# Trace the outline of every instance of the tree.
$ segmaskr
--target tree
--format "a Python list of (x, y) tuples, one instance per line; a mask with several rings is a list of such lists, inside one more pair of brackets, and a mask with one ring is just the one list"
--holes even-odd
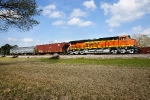
[(0, 32), (6, 32), (11, 28), (15, 28), (20, 30), (21, 31), (28, 31), (33, 28), (33, 26), (37, 25), (40, 23), (32, 18), (33, 17), (36, 15), (40, 15), (41, 10), (37, 9), (38, 7), (35, 1), (36, 0), (0, 0)]
[(9, 44), (5, 44), (5, 45), (1, 47), (1, 53), (4, 55), (9, 55), (10, 53), (11, 46)]
[(0, 56), (1, 54), (1, 47), (0, 49)]
[(140, 47), (149, 47), (150, 45), (150, 37), (148, 35), (142, 34), (133, 34), (133, 38), (135, 38), (137, 42)]
[(18, 48), (18, 45), (13, 45), (15, 46), (11, 46), (11, 48)]

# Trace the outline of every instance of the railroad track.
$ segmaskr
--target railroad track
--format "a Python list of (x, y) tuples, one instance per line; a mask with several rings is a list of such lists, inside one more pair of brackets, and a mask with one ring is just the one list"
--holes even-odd
[[(111, 55), (105, 54), (107, 55), (102, 54), (104, 55), (60, 55), (58, 56), (62, 59), (70, 59), (81, 58), (98, 59), (98, 58), (102, 59), (117, 58), (146, 58), (150, 59), (150, 54), (123, 54)], [(55, 55), (19, 55), (18, 58), (50, 58), (54, 56)], [(5, 56), (8, 57), (14, 57), (12, 56)]]

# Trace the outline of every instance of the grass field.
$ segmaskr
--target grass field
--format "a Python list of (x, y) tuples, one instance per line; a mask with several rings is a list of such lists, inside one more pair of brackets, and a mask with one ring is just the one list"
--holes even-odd
[(49, 59), (41, 58), (43, 59), (23, 58), (7, 58), (3, 57), (5, 58), (0, 58), (0, 100), (11, 99), (9, 100), (16, 99), (28, 99), (26, 100), (35, 99), (40, 99), (44, 100), (47, 99), (51, 99), (58, 100), (56, 99), (68, 100), (72, 100), (70, 99), (77, 100), (75, 99), (82, 100), (88, 100), (111, 99), (150, 99), (150, 59), (133, 58), (131, 59), (86, 59), (82, 58), (72, 59)]

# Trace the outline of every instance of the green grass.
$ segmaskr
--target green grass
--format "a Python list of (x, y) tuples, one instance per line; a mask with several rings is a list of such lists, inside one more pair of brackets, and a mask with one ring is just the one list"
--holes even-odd
[[(108, 99), (118, 100), (127, 99), (125, 100), (137, 99), (146, 100), (150, 98), (150, 94), (149, 79), (150, 74), (149, 59), (136, 58), (130, 59), (86, 59), (82, 58), (72, 59), (48, 59), (42, 58), (38, 59), (34, 58), (8, 58), (0, 58), (0, 99), (3, 100), (60, 100), (102, 100), (110, 100)], [(124, 66), (122, 67), (116, 67), (118, 66)]]
[(120, 58), (104, 59), (89, 59), (81, 58), (78, 58), (74, 59), (40, 59), (40, 61), (50, 63), (61, 63), (76, 64), (88, 64), (86, 65), (90, 64), (103, 65), (108, 66), (112, 66), (127, 67), (150, 67), (150, 59), (142, 58), (132, 58), (126, 59)]

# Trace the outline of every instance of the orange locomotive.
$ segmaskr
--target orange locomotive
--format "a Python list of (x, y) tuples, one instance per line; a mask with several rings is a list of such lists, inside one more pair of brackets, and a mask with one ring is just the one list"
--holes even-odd
[(94, 54), (107, 53), (111, 53), (115, 54), (120, 53), (138, 53), (139, 51), (138, 46), (137, 48), (137, 44), (135, 39), (131, 39), (129, 35), (123, 35), (123, 36), (107, 37), (106, 38), (92, 39), (84, 40), (72, 41), (68, 42), (71, 44), (70, 45), (68, 49), (68, 54)]

